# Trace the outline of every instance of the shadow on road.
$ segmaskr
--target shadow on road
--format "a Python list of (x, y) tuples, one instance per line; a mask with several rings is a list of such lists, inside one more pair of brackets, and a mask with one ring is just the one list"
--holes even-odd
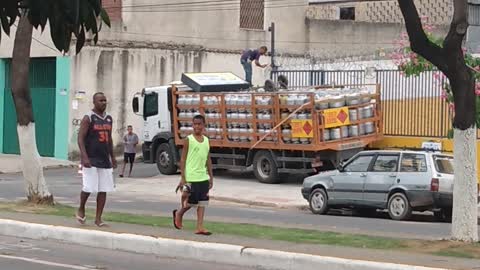
[[(380, 211), (375, 212), (377, 213), (370, 213), (366, 214), (350, 209), (332, 209), (327, 215), (336, 216), (351, 217), (366, 218), (390, 220), (391, 218), (386, 210)], [(433, 223), (431, 222), (439, 223), (444, 223), (446, 222), (439, 221), (435, 218), (431, 212), (414, 212), (413, 216), (407, 221), (415, 222)]]

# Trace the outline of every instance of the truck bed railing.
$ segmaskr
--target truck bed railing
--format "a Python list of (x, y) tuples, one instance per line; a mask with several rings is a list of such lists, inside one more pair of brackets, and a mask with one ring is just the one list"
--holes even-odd
[[(357, 95), (318, 98), (317, 93), (308, 91), (265, 93), (239, 92), (231, 93), (203, 93), (179, 91), (173, 85), (172, 90), (175, 139), (177, 145), (183, 145), (183, 139), (194, 131), (191, 125), (193, 116), (197, 114), (205, 115), (207, 124), (205, 135), (209, 137), (211, 147), (220, 147), (233, 148), (308, 151), (334, 150), (338, 151), (365, 147), (369, 144), (382, 138), (383, 130), (381, 106), (380, 85), (371, 85), (363, 85), (359, 87), (374, 89), (374, 91)], [(327, 87), (314, 87), (318, 90), (332, 91)], [(345, 89), (351, 86), (340, 86)]]

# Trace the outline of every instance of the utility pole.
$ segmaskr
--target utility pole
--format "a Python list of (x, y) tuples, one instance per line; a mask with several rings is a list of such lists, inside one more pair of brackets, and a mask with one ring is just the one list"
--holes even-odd
[(269, 26), (268, 30), (271, 34), (271, 39), (270, 37), (271, 42), (271, 46), (270, 44), (271, 50), (271, 63), (272, 71), (270, 77), (271, 75), (271, 79), (273, 79), (273, 73), (276, 71), (277, 67), (275, 64), (275, 24), (276, 23), (272, 22), (270, 28)]

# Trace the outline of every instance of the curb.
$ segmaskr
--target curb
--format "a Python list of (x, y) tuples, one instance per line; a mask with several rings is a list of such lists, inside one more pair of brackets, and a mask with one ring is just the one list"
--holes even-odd
[(28, 238), (38, 240), (54, 240), (91, 247), (145, 254), (151, 254), (165, 257), (183, 259), (191, 259), (204, 262), (234, 265), (249, 267), (259, 267), (263, 269), (290, 270), (316, 270), (320, 269), (339, 270), (442, 270), (438, 268), (432, 268), (416, 266), (336, 258), (252, 248), (226, 244), (208, 243), (171, 239), (159, 238), (129, 234), (122, 234), (100, 231), (65, 227), (22, 222), (4, 219), (0, 219), (0, 235)]

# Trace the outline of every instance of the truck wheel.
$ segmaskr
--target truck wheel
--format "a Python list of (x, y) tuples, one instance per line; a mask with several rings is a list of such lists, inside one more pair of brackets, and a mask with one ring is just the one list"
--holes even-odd
[(156, 162), (158, 169), (162, 174), (167, 175), (171, 175), (176, 173), (177, 171), (177, 167), (175, 163), (173, 152), (169, 145), (166, 143), (162, 143), (158, 148), (156, 158), (157, 156)]
[(271, 153), (267, 151), (260, 151), (256, 153), (253, 162), (253, 170), (256, 177), (261, 183), (271, 184), (275, 184), (279, 182), (279, 175), (277, 166), (275, 161)]
[(320, 188), (317, 188), (311, 192), (309, 199), (309, 206), (312, 213), (321, 215), (327, 213), (329, 209), (328, 206), (328, 198), (326, 193), (324, 189)]
[(389, 198), (388, 205), (388, 212), (392, 220), (406, 220), (410, 218), (412, 214), (412, 209), (408, 199), (405, 194), (399, 192), (394, 194)]

